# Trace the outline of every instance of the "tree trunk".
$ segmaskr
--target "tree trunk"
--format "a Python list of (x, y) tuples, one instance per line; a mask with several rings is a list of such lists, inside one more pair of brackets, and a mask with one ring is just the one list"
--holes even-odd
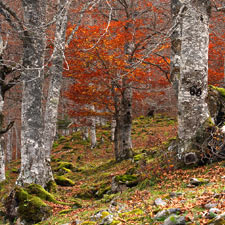
[(4, 181), (6, 179), (5, 174), (5, 157), (4, 150), (2, 145), (3, 139), (3, 137), (0, 137), (0, 182)]
[(45, 39), (45, 34), (42, 27), (44, 20), (46, 3), (41, 0), (32, 1), (28, 0), (24, 0), (23, 5), (25, 26), (27, 29), (24, 33), (23, 45), (24, 49), (23, 62), (24, 70), (22, 74), (23, 84), (21, 119), (22, 123), (21, 138), (21, 170), (17, 180), (17, 184), (22, 186), (27, 183), (35, 183), (46, 187), (47, 182), (53, 178), (46, 173), (46, 167), (45, 150), (43, 147), (43, 128), (42, 105), (42, 93), (43, 75), (44, 61)]
[(88, 127), (87, 126), (83, 126), (85, 127), (82, 127), (82, 132), (83, 140), (86, 140), (87, 142), (89, 135)]
[(121, 104), (120, 105), (120, 109), (116, 110), (115, 117), (116, 121), (115, 134), (114, 146), (115, 150), (115, 155), (116, 161), (119, 161), (131, 158), (133, 156), (132, 147), (131, 136), (132, 116), (132, 104), (131, 106), (132, 98), (132, 88), (130, 84), (128, 82), (126, 77), (124, 77), (122, 82), (124, 90), (122, 94)]
[(116, 120), (114, 119), (112, 119), (111, 124), (111, 140), (114, 141), (115, 139), (115, 132), (116, 124)]
[(13, 155), (12, 148), (12, 140), (13, 136), (12, 129), (11, 130), (7, 132), (7, 139), (6, 150), (7, 162), (11, 162), (12, 160), (12, 153)]
[[(96, 132), (96, 118), (97, 117), (93, 116), (92, 117), (90, 120), (91, 124), (90, 127), (90, 134), (91, 148), (94, 148), (95, 147), (97, 143)], [(93, 112), (94, 112), (95, 108), (96, 107), (92, 106), (90, 107)]]
[(14, 124), (15, 136), (15, 147), (16, 145), (15, 151), (16, 149), (15, 156), (16, 161), (19, 157), (18, 158), (20, 146), (20, 141), (18, 133), (18, 129), (16, 123)]
[(175, 89), (176, 96), (178, 96), (178, 86), (180, 74), (180, 70), (181, 50), (181, 37), (182, 33), (181, 28), (182, 30), (181, 19), (181, 8), (182, 4), (180, 0), (171, 0), (171, 6), (172, 22), (173, 20), (172, 26), (174, 27), (173, 32), (171, 36), (171, 57), (170, 68), (171, 80), (173, 85), (174, 91)]
[(52, 178), (50, 163), (50, 159), (51, 151), (54, 140), (56, 133), (57, 125), (58, 107), (60, 95), (60, 92), (62, 84), (62, 77), (64, 57), (65, 43), (65, 36), (67, 25), (67, 17), (68, 5), (65, 5), (66, 0), (59, 0), (58, 4), (59, 6), (59, 10), (62, 10), (58, 19), (56, 23), (56, 29), (55, 34), (54, 49), (52, 57), (52, 65), (50, 69), (50, 81), (46, 106), (44, 121), (44, 146), (46, 153), (46, 159), (48, 163), (48, 167), (46, 169)]
[(181, 24), (182, 22), (182, 30), (180, 58), (180, 75), (178, 89), (178, 135), (180, 142), (178, 150), (178, 159), (185, 159), (187, 153), (190, 153), (192, 145), (192, 140), (202, 125), (206, 122), (209, 117), (209, 114), (206, 99), (208, 92), (208, 55), (209, 33), (209, 25), (208, 27), (209, 17), (208, 10), (210, 6), (209, 1), (195, 0), (186, 0), (183, 8)]

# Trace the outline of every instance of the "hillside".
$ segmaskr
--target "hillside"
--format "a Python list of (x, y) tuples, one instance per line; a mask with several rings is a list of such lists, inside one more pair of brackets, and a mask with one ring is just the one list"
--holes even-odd
[[(175, 119), (165, 115), (158, 114), (153, 118), (141, 116), (133, 121), (133, 130), (132, 135), (135, 154), (134, 159), (116, 163), (114, 159), (113, 148), (110, 138), (110, 126), (99, 127), (97, 131), (98, 146), (91, 150), (89, 141), (83, 140), (80, 131), (68, 137), (61, 136), (53, 145), (52, 166), (57, 184), (56, 190), (51, 189), (52, 197), (44, 198), (44, 203), (52, 208), (52, 216), (38, 225), (57, 224), (78, 224), (82, 225), (109, 224), (113, 225), (118, 224), (187, 224), (225, 224), (225, 217), (219, 220), (216, 216), (225, 213), (225, 165), (224, 161), (196, 168), (175, 169), (173, 158), (167, 148), (176, 136), (176, 123)], [(4, 210), (3, 203), (14, 185), (19, 169), (20, 161), (10, 163), (7, 169), (7, 181), (0, 185), (0, 194), (1, 198), (0, 207), (0, 224), (9, 224), (4, 218)], [(30, 204), (28, 197), (25, 207)], [(218, 222), (213, 222), (216, 217)], [(41, 197), (37, 193), (31, 192)]]

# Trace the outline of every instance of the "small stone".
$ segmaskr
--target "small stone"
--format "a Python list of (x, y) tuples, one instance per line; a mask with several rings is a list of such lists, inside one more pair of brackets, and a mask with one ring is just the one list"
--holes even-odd
[(183, 193), (179, 192), (171, 192), (169, 193), (170, 197), (175, 197), (183, 195)]
[(154, 217), (155, 220), (159, 220), (158, 219), (167, 217), (172, 214), (180, 213), (182, 211), (180, 209), (176, 208), (170, 208), (170, 209), (159, 211)]
[(217, 214), (221, 213), (221, 210), (217, 208), (211, 208), (209, 211), (209, 213), (212, 213)]
[(167, 203), (160, 198), (157, 198), (154, 202), (156, 206), (165, 206)]
[(185, 217), (183, 216), (178, 216), (173, 214), (171, 215), (164, 221), (163, 225), (184, 225), (186, 224)]
[(209, 181), (208, 179), (200, 178), (191, 178), (190, 180), (190, 184), (193, 185), (197, 186), (202, 184), (206, 184), (210, 182)]
[(213, 208), (217, 206), (217, 203), (209, 203), (205, 205), (204, 204), (204, 208), (209, 209)]
[(168, 210), (161, 210), (163, 211), (159, 211), (154, 217), (155, 220), (157, 220), (161, 218), (166, 217), (169, 215)]
[(171, 208), (169, 209), (168, 210), (169, 214), (177, 214), (181, 213), (181, 210), (178, 208)]
[(103, 218), (103, 219), (100, 224), (101, 225), (110, 225), (113, 221), (113, 214), (112, 216), (111, 214), (107, 216)]
[(221, 224), (221, 225), (225, 223), (225, 212), (217, 216), (211, 221), (209, 225), (216, 225)]

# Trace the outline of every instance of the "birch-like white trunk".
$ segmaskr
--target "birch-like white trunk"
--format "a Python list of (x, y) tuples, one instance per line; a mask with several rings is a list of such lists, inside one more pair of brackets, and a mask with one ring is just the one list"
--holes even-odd
[[(5, 179), (5, 154), (3, 146), (3, 137), (0, 136), (0, 182), (4, 181)], [(0, 130), (4, 129), (3, 128), (3, 117), (4, 119), (3, 113), (4, 99), (2, 93), (2, 85), (3, 87), (2, 83), (0, 86)], [(4, 43), (0, 34), (0, 62), (3, 63), (2, 56), (4, 48)], [(0, 74), (1, 83), (3, 81), (2, 79), (4, 79), (4, 75), (5, 74), (1, 73)], [(0, 25), (0, 29), (1, 31), (1, 27)]]
[(181, 50), (181, 44), (182, 26), (180, 18), (181, 17), (181, 13), (182, 5), (181, 0), (171, 0), (171, 11), (173, 24), (172, 25), (174, 28), (173, 32), (171, 36), (171, 56), (170, 69), (171, 79), (176, 95), (178, 95), (178, 86), (180, 75), (180, 70)]
[(88, 127), (86, 126), (82, 128), (82, 132), (83, 140), (88, 140), (89, 136), (89, 134)]
[(209, 5), (209, 1), (195, 0), (197, 1), (189, 0), (185, 0), (181, 2), (185, 5), (185, 9), (182, 14), (182, 35), (181, 50), (180, 71), (180, 75), (178, 91), (178, 136), (181, 143), (179, 148), (178, 157), (182, 159), (189, 150), (190, 152), (191, 144), (191, 140), (196, 134), (198, 130), (208, 118), (209, 114), (206, 99), (208, 92), (208, 55), (209, 33), (209, 24), (208, 26), (209, 18), (208, 11)]
[(19, 154), (20, 142), (18, 131), (18, 128), (15, 122), (13, 129), (14, 127), (15, 133), (15, 152), (16, 150), (15, 155), (15, 156), (16, 161), (19, 157), (18, 158)]
[(115, 139), (115, 131), (116, 125), (116, 121), (114, 118), (111, 122), (111, 140), (114, 141)]
[(65, 37), (67, 25), (67, 15), (69, 4), (66, 5), (67, 0), (59, 0), (58, 3), (60, 15), (56, 23), (55, 37), (54, 44), (54, 48), (52, 58), (52, 65), (50, 69), (50, 80), (48, 92), (48, 96), (46, 106), (44, 121), (45, 126), (44, 127), (44, 146), (46, 153), (47, 166), (46, 170), (49, 174), (51, 173), (50, 160), (51, 151), (54, 140), (56, 133), (57, 125), (58, 107), (60, 95), (60, 92), (62, 84), (62, 77), (64, 57), (65, 43)]
[[(90, 125), (90, 134), (91, 148), (94, 148), (95, 147), (97, 143), (96, 132), (96, 117), (94, 116), (92, 116), (90, 120), (91, 124)], [(95, 111), (95, 107), (93, 106), (94, 105), (90, 106), (90, 108), (93, 112)]]
[(6, 150), (7, 162), (11, 162), (12, 160), (12, 156), (13, 152), (12, 151), (12, 138), (13, 132), (12, 134), (12, 129), (10, 129), (7, 133), (7, 139)]
[(45, 39), (45, 34), (42, 26), (44, 21), (46, 2), (43, 0), (29, 1), (31, 0), (23, 0), (23, 5), (25, 26), (27, 30), (24, 33), (23, 45), (24, 49), (23, 62), (24, 70), (22, 74), (23, 84), (21, 119), (22, 124), (21, 135), (21, 170), (16, 184), (23, 186), (27, 183), (37, 183), (45, 187), (50, 178), (46, 173), (46, 168), (45, 151), (43, 147), (43, 127), (42, 104), (42, 91), (43, 77), (44, 61)]
[(2, 142), (3, 144), (3, 137), (0, 137), (0, 182), (4, 181), (6, 179), (5, 174), (5, 156), (3, 146)]

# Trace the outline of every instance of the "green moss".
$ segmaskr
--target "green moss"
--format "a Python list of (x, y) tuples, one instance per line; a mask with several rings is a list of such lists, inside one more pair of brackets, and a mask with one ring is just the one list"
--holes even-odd
[(61, 186), (74, 186), (75, 184), (73, 181), (63, 176), (56, 176), (55, 179), (56, 184), (60, 185)]
[(144, 154), (142, 153), (140, 154), (138, 154), (134, 156), (134, 160), (135, 162), (139, 161), (144, 158)]
[(18, 187), (16, 187), (14, 191), (15, 191), (15, 199), (18, 203), (18, 213), (21, 220), (25, 220), (27, 223), (32, 224), (37, 223), (47, 218), (51, 215), (51, 208), (48, 206), (38, 197), (30, 195), (27, 191), (22, 188)]
[(59, 145), (60, 144), (66, 141), (67, 139), (63, 136), (61, 136), (58, 140)]
[(56, 148), (60, 145), (58, 143), (54, 142), (52, 148)]
[(46, 190), (51, 193), (56, 193), (57, 189), (57, 186), (55, 181), (52, 180), (48, 182), (46, 186)]
[(111, 214), (107, 211), (103, 211), (101, 214), (101, 219), (103, 219), (107, 216)]
[(72, 149), (72, 146), (70, 146), (70, 143), (66, 143), (62, 148), (63, 149)]
[(69, 169), (62, 167), (64, 168), (61, 168), (59, 169), (57, 174), (59, 175), (63, 175), (67, 173), (71, 173), (72, 171)]
[(123, 213), (119, 213), (119, 216), (122, 217), (129, 217), (135, 215), (143, 215), (144, 213), (144, 211), (138, 208), (136, 209), (135, 209), (131, 211)]
[(115, 177), (115, 181), (121, 184), (126, 184), (128, 186), (133, 186), (137, 185), (138, 181), (138, 177), (135, 175), (123, 174), (125, 175), (119, 175)]
[(74, 199), (72, 207), (73, 209), (82, 208), (81, 200), (80, 202), (78, 199)]
[(37, 184), (31, 184), (26, 188), (29, 194), (33, 194), (39, 197), (40, 199), (48, 201), (55, 203), (57, 202), (53, 195), (51, 194), (47, 191), (41, 186)]
[(224, 88), (220, 88), (212, 85), (210, 85), (211, 88), (219, 92), (220, 95), (225, 98), (225, 89)]
[(73, 169), (74, 167), (72, 163), (68, 162), (60, 162), (58, 167), (59, 169), (62, 168)]
[(65, 209), (67, 210), (63, 210), (58, 213), (61, 215), (65, 215), (75, 210), (73, 209)]
[(112, 223), (109, 224), (112, 225), (116, 225), (122, 223), (119, 221), (115, 220), (114, 219)]
[(16, 199), (20, 202), (27, 201), (29, 196), (28, 192), (23, 189), (24, 188), (17, 188), (19, 187), (15, 188), (16, 195), (15, 193)]
[(98, 223), (91, 221), (86, 221), (81, 224), (82, 225), (96, 225)]
[(19, 173), (19, 169), (15, 168), (14, 168), (10, 171), (13, 173)]
[(110, 202), (114, 199), (112, 198), (115, 198), (116, 194), (104, 194), (102, 200), (101, 198), (101, 202), (106, 203)]

